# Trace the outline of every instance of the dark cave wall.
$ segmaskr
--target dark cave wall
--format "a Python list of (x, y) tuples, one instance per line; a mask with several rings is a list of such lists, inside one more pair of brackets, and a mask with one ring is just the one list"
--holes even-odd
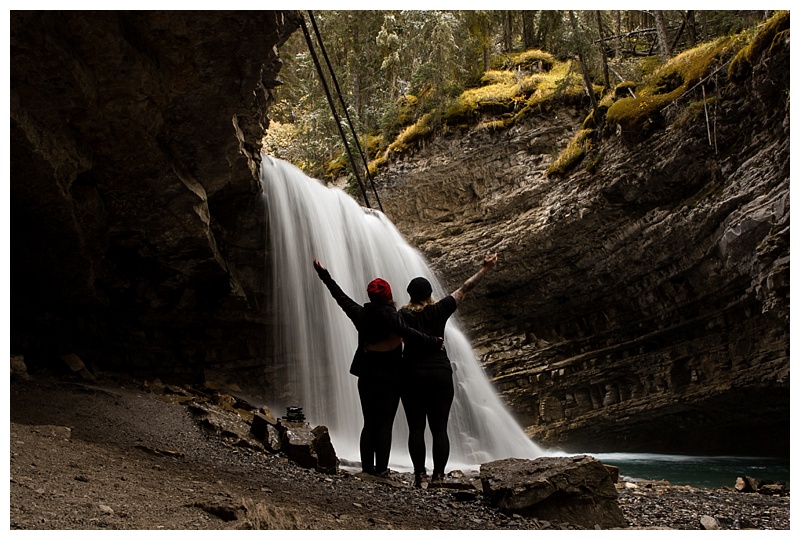
[(30, 366), (47, 365), (62, 354), (77, 353), (88, 365), (170, 378), (222, 377), (219, 368), (223, 363), (246, 380), (254, 366), (263, 364), (269, 321), (264, 261), (264, 220), (257, 174), (261, 136), (268, 123), (267, 113), (281, 64), (277, 49), (297, 26), (291, 11), (234, 12), (97, 12), (15, 11), (11, 13), (11, 354), (23, 354)]

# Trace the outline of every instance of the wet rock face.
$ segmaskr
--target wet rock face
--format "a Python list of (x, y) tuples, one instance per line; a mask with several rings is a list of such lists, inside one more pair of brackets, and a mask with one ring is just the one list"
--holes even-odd
[(264, 221), (257, 178), (258, 152), (280, 66), (277, 48), (295, 28), (289, 13), (274, 11), (240, 12), (15, 12), (11, 17), (11, 204), (14, 233), (11, 245), (11, 271), (14, 276), (11, 349), (25, 355), (29, 364), (72, 352), (101, 367), (187, 377), (215, 371), (224, 360), (244, 374), (256, 363), (263, 363), (268, 315), (265, 311)]
[(500, 250), (501, 264), (459, 309), (459, 314), (497, 388), (535, 441), (576, 452), (641, 451), (788, 455), (789, 413), (789, 280), (789, 133), (788, 100), (788, 49), (777, 46), (760, 63), (749, 82), (737, 87), (720, 79), (712, 145), (704, 116), (691, 117), (681, 103), (665, 111), (667, 129), (637, 143), (616, 136), (599, 144), (601, 160), (594, 173), (579, 169), (565, 178), (547, 178), (545, 170), (583, 120), (578, 112), (558, 111), (503, 132), (478, 131), (441, 138), (390, 167), (377, 179), (384, 209), (405, 236), (427, 256), (450, 291), (477, 269), (485, 251)]

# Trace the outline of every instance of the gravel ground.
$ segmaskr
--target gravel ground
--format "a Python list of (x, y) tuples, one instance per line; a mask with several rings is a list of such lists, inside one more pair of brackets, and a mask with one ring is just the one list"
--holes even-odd
[[(448, 489), (414, 489), (409, 474), (396, 473), (387, 481), (341, 471), (336, 475), (326, 475), (301, 468), (280, 455), (271, 454), (231, 437), (204, 428), (174, 396), (144, 391), (142, 383), (110, 377), (92, 382), (37, 376), (32, 381), (13, 380), (10, 386), (10, 529), (76, 530), (80, 529), (171, 530), (279, 529), (286, 530), (386, 530), (390, 529), (455, 530), (576, 529), (570, 525), (505, 515), (484, 504), (480, 494)], [(631, 529), (701, 529), (716, 524), (721, 529), (789, 529), (790, 498), (739, 493), (731, 489), (712, 490), (670, 485), (619, 483), (619, 504)]]

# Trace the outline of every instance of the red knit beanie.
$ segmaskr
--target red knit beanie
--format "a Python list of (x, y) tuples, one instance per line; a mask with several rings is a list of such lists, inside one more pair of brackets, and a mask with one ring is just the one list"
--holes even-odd
[(367, 288), (368, 295), (371, 301), (392, 302), (392, 295), (391, 288), (388, 282), (381, 278), (376, 278), (370, 282)]

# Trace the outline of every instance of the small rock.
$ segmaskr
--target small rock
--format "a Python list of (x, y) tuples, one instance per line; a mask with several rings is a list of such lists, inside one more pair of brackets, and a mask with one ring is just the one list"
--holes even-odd
[(757, 491), (758, 487), (758, 481), (752, 477), (748, 476), (742, 476), (737, 478), (735, 485), (735, 489), (740, 492), (748, 493)]
[(719, 530), (720, 528), (719, 523), (714, 517), (706, 515), (702, 515), (700, 519), (701, 526), (706, 530)]
[(787, 494), (787, 490), (785, 484), (764, 484), (758, 488), (758, 493), (764, 495), (775, 495), (782, 496)]
[(10, 367), (12, 378), (16, 378), (20, 380), (31, 380), (31, 376), (27, 373), (27, 367), (24, 361), (24, 357), (21, 355), (11, 355), (10, 360)]
[(102, 504), (99, 504), (98, 507), (100, 511), (106, 514), (112, 515), (114, 514), (114, 510), (110, 507), (106, 505)]
[(73, 372), (81, 376), (82, 379), (87, 380), (94, 380), (95, 378), (88, 370), (78, 355), (74, 354), (70, 354), (61, 357), (61, 359), (69, 368)]

